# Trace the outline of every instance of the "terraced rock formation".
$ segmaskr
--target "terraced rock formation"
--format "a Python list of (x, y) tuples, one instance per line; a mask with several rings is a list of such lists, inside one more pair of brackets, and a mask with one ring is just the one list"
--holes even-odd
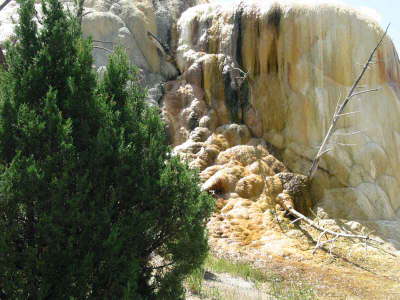
[[(217, 210), (209, 223), (211, 245), (215, 252), (246, 255), (254, 260), (271, 255), (300, 261), (315, 262), (324, 259), (312, 255), (313, 245), (308, 238), (318, 238), (318, 233), (307, 234), (308, 227), (296, 227), (280, 208), (279, 201), (287, 201), (303, 212), (317, 211), (321, 224), (334, 229), (340, 227), (359, 232), (371, 227), (377, 229), (377, 234), (395, 246), (400, 247), (400, 176), (399, 168), (400, 124), (400, 66), (397, 52), (388, 36), (378, 52), (374, 65), (368, 72), (362, 83), (365, 89), (380, 88), (379, 92), (362, 97), (353, 102), (348, 110), (359, 112), (342, 118), (331, 152), (325, 155), (313, 181), (309, 183), (305, 175), (323, 138), (339, 98), (345, 95), (383, 31), (375, 21), (348, 7), (328, 4), (302, 4), (297, 1), (254, 0), (238, 1), (223, 6), (208, 0), (87, 0), (83, 20), (84, 34), (93, 36), (95, 67), (100, 74), (110, 52), (118, 44), (125, 46), (132, 62), (140, 68), (143, 85), (149, 88), (149, 103), (160, 107), (174, 152), (200, 171), (203, 188), (216, 197)], [(0, 14), (0, 44), (11, 37), (16, 19), (17, 6), (13, 0)], [(360, 245), (342, 244), (346, 252), (362, 257)], [(370, 259), (383, 260), (377, 251)], [(73, 10), (72, 1), (64, 1), (66, 6)], [(381, 266), (394, 265), (390, 259)], [(341, 144), (356, 144), (349, 148)]]

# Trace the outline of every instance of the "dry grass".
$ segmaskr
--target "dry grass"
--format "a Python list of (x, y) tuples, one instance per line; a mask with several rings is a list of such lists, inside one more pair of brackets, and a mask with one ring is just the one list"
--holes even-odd
[[(195, 270), (187, 280), (186, 285), (189, 291), (200, 299), (227, 300), (245, 299), (254, 300), (274, 299), (291, 300), (300, 300), (315, 299), (314, 291), (307, 285), (301, 282), (292, 282), (285, 281), (279, 275), (272, 273), (268, 273), (262, 270), (255, 268), (250, 264), (245, 262), (233, 262), (223, 258), (219, 258), (210, 255), (207, 259), (203, 268)], [(226, 286), (210, 283), (208, 278), (209, 274), (229, 274), (233, 279), (231, 285), (227, 288)], [(245, 279), (249, 284), (255, 286), (252, 288), (242, 288), (239, 286), (235, 286), (235, 277)]]

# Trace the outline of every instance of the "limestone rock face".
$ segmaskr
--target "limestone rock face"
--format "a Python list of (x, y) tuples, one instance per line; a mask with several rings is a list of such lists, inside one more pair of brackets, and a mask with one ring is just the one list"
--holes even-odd
[[(306, 208), (311, 206), (306, 193), (306, 177), (301, 175), (288, 172), (285, 166), (270, 153), (268, 144), (262, 139), (250, 137), (249, 129), (246, 125), (226, 124), (215, 129), (213, 133), (205, 127), (196, 127), (189, 136), (187, 141), (174, 148), (174, 153), (187, 161), (192, 168), (200, 169), (200, 177), (203, 181), (202, 189), (211, 193), (216, 199), (217, 210), (208, 224), (210, 232), (211, 244), (219, 248), (233, 243), (241, 247), (245, 247), (266, 249), (271, 246), (271, 242), (265, 239), (268, 234), (268, 226), (271, 220), (271, 211), (277, 207), (282, 210), (283, 201), (279, 198), (285, 195), (285, 201), (306, 214)], [(273, 239), (280, 239), (276, 235)]]
[[(248, 132), (243, 131), (234, 143), (247, 144), (249, 138), (262, 138), (278, 148), (286, 165), (293, 171), (306, 174), (319, 145), (325, 134), (339, 98), (345, 96), (383, 32), (376, 22), (349, 8), (324, 4), (318, 5), (300, 4), (288, 1), (252, 1), (248, 0), (229, 5), (206, 4), (189, 8), (178, 21), (179, 38), (176, 59), (182, 76), (167, 87), (164, 99), (164, 114), (170, 125), (170, 134), (176, 146), (188, 137), (193, 129), (200, 126), (225, 135), (224, 147), (232, 147), (232, 138), (224, 133), (240, 131), (239, 126), (247, 125)], [(379, 92), (361, 96), (350, 104), (347, 112), (356, 111), (360, 112), (342, 118), (333, 142), (338, 144), (322, 160), (321, 167), (312, 183), (313, 200), (333, 216), (365, 220), (375, 220), (377, 225), (383, 220), (386, 233), (389, 227), (399, 226), (400, 214), (400, 180), (398, 148), (400, 144), (400, 95), (399, 60), (392, 42), (388, 36), (377, 54), (376, 63), (367, 73), (361, 84), (366, 88), (380, 88)], [(217, 164), (228, 163), (231, 154), (227, 151), (221, 152), (216, 159)], [(245, 167), (264, 172), (264, 162), (259, 161)], [(232, 185), (223, 187), (233, 193)], [(355, 135), (348, 135), (355, 131), (362, 131)], [(353, 146), (341, 146), (341, 144), (356, 144)], [(226, 125), (236, 123), (243, 125)]]
[[(307, 178), (289, 171), (305, 174), (325, 134), (339, 98), (345, 96), (369, 54), (383, 32), (377, 23), (353, 10), (343, 6), (322, 4), (314, 5), (282, 0), (255, 0), (237, 1), (225, 6), (206, 0), (86, 0), (83, 34), (93, 37), (95, 66), (101, 74), (111, 49), (117, 45), (126, 46), (130, 60), (140, 68), (143, 84), (149, 87), (149, 101), (155, 105), (160, 105), (174, 153), (199, 170), (203, 189), (212, 192), (217, 199), (218, 211), (209, 224), (213, 239), (228, 239), (234, 243), (259, 247), (272, 247), (272, 240), (281, 245), (266, 225), (272, 222), (272, 211), (283, 206), (292, 205), (304, 212), (313, 204), (317, 204), (332, 217), (363, 220), (400, 244), (400, 180), (398, 148), (400, 144), (400, 64), (392, 42), (388, 36), (377, 54), (375, 65), (370, 69), (361, 83), (365, 88), (380, 88), (379, 92), (367, 94), (353, 101), (347, 110), (360, 112), (342, 118), (333, 142), (337, 144), (332, 151), (325, 155), (307, 197), (302, 192)], [(17, 17), (17, 4), (12, 0), (0, 14), (0, 45), (12, 35)], [(73, 10), (72, 0), (63, 0), (64, 4)], [(361, 131), (356, 135), (349, 135), (355, 131)], [(350, 147), (341, 144), (356, 144)]]
[[(181, 0), (170, 0), (166, 1), (158, 0), (154, 1), (148, 0), (139, 0), (135, 1), (127, 0), (93, 0), (86, 3), (88, 13), (83, 20), (83, 30), (85, 34), (94, 38), (95, 44), (104, 48), (111, 49), (116, 45), (122, 45), (127, 48), (132, 62), (144, 71), (145, 78), (148, 83), (156, 83), (176, 76), (178, 72), (172, 61), (172, 49), (176, 41), (176, 23), (182, 12), (191, 6), (201, 2), (196, 0), (185, 1)], [(104, 50), (99, 48), (94, 50), (95, 61), (97, 66), (102, 66), (106, 64), (108, 53)]]
[[(177, 41), (176, 23), (183, 11), (194, 5), (207, 2), (207, 0), (86, 0), (82, 28), (85, 36), (92, 36), (95, 48), (93, 52), (96, 68), (101, 72), (107, 63), (110, 52), (116, 45), (121, 45), (126, 48), (131, 61), (140, 68), (143, 83), (149, 88), (149, 99), (156, 105), (162, 94), (160, 83), (177, 76), (179, 72), (175, 65), (174, 58), (174, 51)], [(18, 17), (17, 10), (19, 5), (12, 0), (0, 13), (0, 44), (9, 39), (13, 33)], [(72, 12), (74, 9), (74, 0), (61, 0)], [(36, 6), (40, 16), (40, 0)]]

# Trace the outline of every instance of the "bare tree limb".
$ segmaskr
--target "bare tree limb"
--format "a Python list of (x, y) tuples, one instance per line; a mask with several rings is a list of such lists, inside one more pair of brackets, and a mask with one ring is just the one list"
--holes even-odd
[[(315, 253), (317, 249), (321, 247), (326, 244), (335, 242), (337, 239), (342, 238), (357, 239), (366, 243), (371, 242), (376, 243), (376, 245), (370, 243), (369, 245), (384, 251), (389, 254), (397, 257), (397, 255), (393, 253), (387, 251), (378, 246), (384, 244), (384, 242), (373, 238), (368, 235), (353, 234), (349, 233), (341, 232), (337, 232), (323, 227), (319, 225), (309, 218), (299, 212), (293, 208), (287, 207), (286, 206), (286, 210), (293, 216), (297, 217), (296, 221), (301, 220), (305, 222), (317, 230), (321, 232), (319, 236), (315, 247), (312, 253)], [(324, 235), (331, 235), (332, 237), (331, 239), (324, 241), (320, 241)]]
[(168, 264), (158, 266), (150, 267), (149, 268), (154, 270), (161, 269), (172, 265), (176, 262), (172, 262), (170, 263), (166, 263)]
[(77, 13), (76, 18), (77, 16), (79, 26), (81, 26), (82, 22), (83, 15), (84, 5), (85, 0), (76, 0), (77, 9)]
[[(360, 240), (360, 243), (364, 243), (365, 247), (369, 245), (381, 251), (394, 257), (398, 257), (397, 254), (386, 250), (381, 247), (379, 247), (385, 243), (381, 241), (370, 237), (371, 232), (366, 235), (348, 233), (343, 231), (339, 232), (328, 229), (321, 226), (309, 218), (299, 212), (293, 208), (289, 207), (285, 207), (286, 211), (297, 218), (293, 223), (301, 220), (305, 222), (317, 230), (321, 232), (317, 240), (315, 248), (313, 250), (313, 254), (320, 248), (327, 244), (330, 244), (329, 253), (331, 254), (334, 242), (341, 238), (356, 239)], [(325, 236), (327, 240), (322, 242), (322, 236)], [(331, 235), (333, 237), (329, 239), (327, 235)]]
[(151, 40), (156, 47), (160, 51), (163, 56), (170, 56), (170, 52), (168, 46), (167, 46), (160, 41), (160, 39), (151, 32), (149, 31), (147, 31), (147, 35), (150, 40)]
[(379, 88), (375, 88), (375, 89), (366, 90), (352, 94), (351, 97), (353, 97), (363, 94), (377, 91), (381, 90)]
[(113, 51), (109, 49), (103, 47), (97, 46), (93, 46), (93, 49), (100, 49), (110, 53), (113, 53)]
[(94, 11), (88, 11), (82, 14), (82, 18), (85, 16), (91, 14), (89, 13), (94, 13)]
[(38, 23), (41, 25), (43, 25), (43, 22), (42, 22), (36, 9), (34, 9), (35, 15), (36, 18)]
[(339, 117), (343, 116), (356, 114), (362, 112), (360, 111), (356, 111), (352, 112), (344, 113), (338, 115)]
[(347, 133), (341, 133), (335, 132), (335, 135), (344, 136), (349, 136), (359, 134), (363, 132), (364, 131), (359, 130), (358, 131)]
[(8, 6), (8, 2), (9, 3), (13, 0), (5, 0), (0, 6), (0, 12), (7, 4)]
[(115, 44), (113, 42), (109, 41), (95, 40), (92, 41), (95, 42), (107, 44)]
[(304, 218), (300, 217), (290, 222), (290, 224), (293, 224), (303, 219)]
[(334, 149), (331, 148), (329, 148), (325, 150), (319, 155), (321, 156), (328, 152), (332, 151)]
[(338, 142), (335, 142), (336, 145), (343, 146), (357, 146), (357, 144), (350, 144)]
[(384, 33), (375, 47), (372, 51), (369, 57), (362, 70), (357, 78), (354, 82), (347, 96), (336, 110), (332, 119), (330, 126), (318, 151), (313, 161), (308, 175), (311, 180), (318, 167), (321, 157), (325, 151), (331, 137), (336, 129), (337, 123), (339, 119), (343, 114), (345, 108), (351, 99), (355, 96), (362, 94), (376, 91), (377, 89), (366, 90), (359, 92), (355, 92), (358, 86), (364, 75), (371, 63), (376, 52), (383, 42), (385, 37), (387, 34), (390, 24), (389, 24), (386, 29)]

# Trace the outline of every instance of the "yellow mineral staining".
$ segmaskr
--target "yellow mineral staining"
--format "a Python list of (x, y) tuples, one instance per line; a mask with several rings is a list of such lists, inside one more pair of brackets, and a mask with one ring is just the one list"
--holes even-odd
[(202, 189), (211, 193), (216, 199), (216, 211), (208, 225), (211, 235), (212, 243), (234, 245), (245, 247), (261, 248), (265, 246), (264, 234), (272, 218), (270, 210), (278, 204), (278, 196), (288, 192), (284, 189), (284, 183), (281, 178), (295, 178), (288, 175), (280, 177), (276, 174), (287, 171), (283, 164), (270, 154), (265, 143), (262, 139), (252, 138), (246, 125), (228, 124), (218, 128), (211, 134), (207, 128), (199, 127), (194, 129), (189, 136), (188, 140), (174, 149), (175, 153), (188, 161), (191, 167), (199, 169), (202, 182)]
[(277, 201), (282, 207), (286, 209), (290, 209), (294, 208), (294, 204), (293, 197), (288, 194), (289, 193), (284, 192), (283, 193), (279, 193), (276, 199), (277, 199)]
[(207, 144), (214, 145), (221, 151), (223, 151), (229, 148), (229, 144), (225, 136), (221, 134), (212, 134), (208, 139), (206, 142)]
[(251, 134), (247, 126), (246, 125), (232, 124), (225, 124), (227, 125), (220, 126), (216, 131), (217, 134), (222, 134), (226, 139), (229, 144), (230, 147), (234, 147), (232, 146), (247, 144), (251, 138)]
[[(213, 163), (223, 165), (233, 162), (245, 167), (245, 173), (235, 184), (250, 174), (273, 177), (277, 173), (287, 171), (285, 166), (271, 157), (255, 154), (247, 135), (238, 136), (239, 124), (231, 128), (226, 128), (232, 121), (229, 108), (234, 98), (235, 90), (226, 75), (230, 68), (237, 67), (247, 73), (246, 82), (249, 92), (246, 98), (246, 107), (235, 107), (242, 115), (242, 122), (247, 125), (251, 137), (262, 137), (281, 150), (282, 159), (291, 170), (305, 174), (316, 151), (315, 146), (320, 144), (327, 129), (338, 100), (346, 95), (362, 64), (375, 46), (383, 31), (375, 21), (351, 8), (334, 4), (300, 4), (293, 1), (248, 1), (239, 2), (229, 7), (212, 4), (189, 9), (179, 21), (181, 32), (177, 54), (180, 69), (184, 73), (196, 64), (201, 81), (196, 81), (203, 91), (208, 110), (202, 123), (213, 132), (224, 135), (227, 145), (221, 148)], [(376, 220), (399, 219), (400, 213), (400, 184), (398, 147), (400, 143), (400, 124), (397, 119), (400, 114), (400, 65), (392, 42), (388, 36), (377, 54), (375, 65), (371, 68), (361, 84), (367, 89), (379, 87), (379, 92), (362, 96), (363, 102), (353, 101), (348, 110), (361, 112), (342, 119), (340, 126), (344, 131), (337, 135), (337, 142), (357, 145), (353, 147), (337, 147), (323, 158), (320, 170), (311, 184), (312, 196), (330, 213), (337, 216), (356, 216)], [(276, 200), (276, 193), (272, 184), (273, 195), (270, 200), (263, 200), (260, 206), (265, 211), (268, 202)], [(363, 131), (357, 135), (344, 135), (355, 131)], [(246, 189), (243, 185), (237, 192), (243, 193)], [(218, 130), (210, 127), (210, 119)], [(191, 37), (191, 31), (197, 32), (195, 37)], [(309, 201), (303, 207), (311, 206)]]
[(207, 165), (209, 165), (214, 162), (220, 151), (219, 147), (217, 145), (213, 145), (211, 144), (212, 145), (207, 145), (200, 150), (198, 154), (198, 158), (206, 162)]
[(281, 191), (282, 193), (283, 187), (282, 182), (278, 176), (269, 176), (265, 178), (266, 191), (267, 189), (269, 193), (269, 195), (273, 198), (275, 198)]
[(207, 168), (203, 171), (200, 173), (200, 177), (203, 182), (207, 181), (210, 177), (211, 177), (217, 172), (223, 168), (223, 166), (221, 165), (214, 165)]
[(214, 191), (218, 193), (224, 194), (230, 192), (234, 192), (236, 184), (243, 174), (244, 168), (240, 166), (235, 166), (233, 167), (225, 168), (220, 170), (208, 179), (203, 185), (203, 190), (210, 191)]
[(251, 198), (258, 197), (261, 193), (263, 191), (264, 185), (264, 181), (262, 177), (258, 175), (253, 174), (248, 176), (247, 176), (239, 180), (236, 186), (235, 192), (240, 196), (246, 198)]
[(224, 65), (226, 59), (224, 55), (214, 54), (206, 54), (201, 60), (203, 72), (203, 87), (205, 94), (205, 102), (211, 107), (215, 110), (219, 124), (230, 124), (230, 114), (228, 109), (225, 103), (225, 84), (222, 73)]
[(267, 156), (269, 154), (265, 148), (246, 145), (239, 145), (228, 149), (220, 153), (217, 158), (216, 161), (217, 164), (225, 164), (232, 160), (236, 160), (242, 165), (246, 166), (252, 163), (257, 160)]

